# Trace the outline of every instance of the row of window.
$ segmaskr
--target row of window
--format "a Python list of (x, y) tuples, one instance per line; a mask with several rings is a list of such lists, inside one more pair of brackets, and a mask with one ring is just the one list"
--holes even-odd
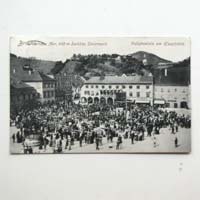
[(55, 84), (53, 83), (44, 83), (44, 88), (54, 88), (55, 86)]
[(50, 98), (55, 96), (55, 95), (54, 91), (44, 91), (43, 93), (43, 97), (46, 98)]
[[(177, 92), (177, 88), (171, 89), (167, 88), (169, 89), (164, 90), (164, 88), (160, 88), (160, 92), (169, 92), (167, 93), (173, 92)], [(186, 93), (186, 90), (184, 89), (183, 88), (182, 93)], [(158, 91), (155, 87), (155, 92), (157, 92)]]
[[(86, 85), (86, 88), (90, 88), (88, 87), (93, 88), (97, 88), (101, 87), (103, 90), (105, 87), (105, 85), (100, 85), (102, 86), (96, 85), (95, 86), (93, 85), (88, 86), (90, 85)], [(128, 87), (130, 89), (134, 88), (133, 87), (132, 85), (126, 86), (127, 85), (122, 85), (121, 88), (124, 89), (126, 89)], [(108, 88), (110, 89), (114, 88), (119, 89), (120, 87), (119, 85), (113, 86), (114, 85), (109, 85)], [(151, 87), (148, 85), (146, 85), (146, 89), (149, 89)], [(140, 89), (140, 85), (137, 85), (136, 88), (139, 89)]]
[[(106, 90), (108, 91), (105, 90), (104, 91), (100, 91), (100, 94), (103, 95), (112, 95), (117, 92), (113, 91), (110, 91)], [(89, 92), (91, 91), (84, 91), (85, 96), (86, 95), (89, 95), (94, 96), (95, 95), (94, 91)], [(150, 92), (146, 92), (146, 98), (149, 98), (150, 96)], [(140, 92), (136, 92), (136, 97), (140, 97), (140, 95), (141, 97)], [(133, 93), (131, 92), (129, 92), (129, 97), (133, 97)], [(99, 92), (96, 92), (97, 97), (99, 94)]]
[(17, 96), (17, 100), (19, 101), (26, 100), (30, 100), (35, 98), (39, 98), (40, 96), (40, 94), (38, 93), (34, 93), (30, 94), (26, 94)]

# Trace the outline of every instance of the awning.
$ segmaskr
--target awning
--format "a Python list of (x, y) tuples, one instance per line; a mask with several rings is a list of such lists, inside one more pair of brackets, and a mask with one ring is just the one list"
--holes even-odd
[(149, 104), (151, 102), (147, 100), (136, 100), (136, 103), (140, 103)]
[(164, 100), (154, 100), (154, 104), (163, 104), (161, 105), (165, 104), (165, 101)]

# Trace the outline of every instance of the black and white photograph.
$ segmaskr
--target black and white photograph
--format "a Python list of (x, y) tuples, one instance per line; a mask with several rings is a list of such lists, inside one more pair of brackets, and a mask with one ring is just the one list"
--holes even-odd
[(191, 97), (190, 92), (191, 88), (190, 75), (190, 39), (181, 37), (89, 37), (33, 37), (10, 37), (10, 154), (58, 154), (81, 153), (190, 153), (191, 149)]

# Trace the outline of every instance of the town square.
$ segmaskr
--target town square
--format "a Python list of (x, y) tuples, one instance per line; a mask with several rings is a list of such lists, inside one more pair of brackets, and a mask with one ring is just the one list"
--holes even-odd
[(152, 53), (145, 51), (138, 51), (134, 53), (123, 55), (117, 53), (107, 54), (74, 54), (65, 61), (57, 61), (43, 60), (32, 57), (21, 57), (11, 53), (10, 58), (10, 150), (11, 154), (35, 154), (40, 153), (44, 154), (57, 153), (187, 153), (191, 151), (191, 112), (190, 89), (190, 58), (189, 56), (177, 62), (173, 62)]

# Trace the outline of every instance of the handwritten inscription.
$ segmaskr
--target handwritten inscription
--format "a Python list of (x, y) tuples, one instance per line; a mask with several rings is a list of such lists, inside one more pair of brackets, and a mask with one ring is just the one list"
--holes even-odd
[(64, 41), (60, 42), (56, 42), (50, 41), (52, 42), (46, 42), (48, 43), (41, 41), (37, 40), (33, 40), (25, 41), (20, 40), (18, 44), (19, 48), (21, 46), (106, 46), (109, 44), (106, 42), (90, 42), (92, 41), (84, 42), (73, 42), (75, 41), (67, 42)]

